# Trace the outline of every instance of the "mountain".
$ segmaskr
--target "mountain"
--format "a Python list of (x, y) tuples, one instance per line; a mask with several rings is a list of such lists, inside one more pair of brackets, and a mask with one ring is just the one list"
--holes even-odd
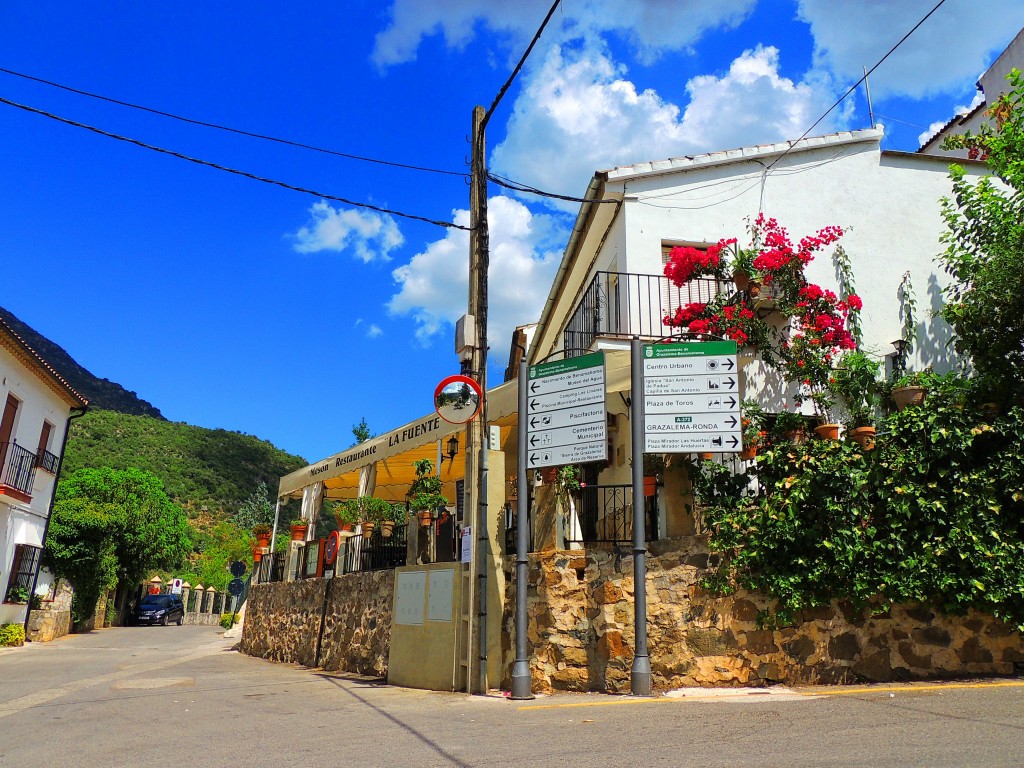
[(254, 492), (261, 482), (266, 483), (272, 499), (276, 494), (279, 478), (308, 464), (305, 459), (284, 452), (269, 442), (250, 435), (219, 429), (208, 429), (187, 424), (114, 412), (89, 410), (83, 417), (73, 420), (62, 472), (69, 473), (83, 467), (138, 468), (152, 472), (163, 480), (168, 496), (192, 511), (217, 510), (230, 513)]
[(0, 306), (0, 318), (47, 362), (63, 376), (71, 386), (89, 401), (90, 408), (102, 409), (163, 420), (163, 416), (157, 408), (120, 385), (105, 378), (99, 378), (80, 365), (67, 351), (30, 327), (4, 308)]

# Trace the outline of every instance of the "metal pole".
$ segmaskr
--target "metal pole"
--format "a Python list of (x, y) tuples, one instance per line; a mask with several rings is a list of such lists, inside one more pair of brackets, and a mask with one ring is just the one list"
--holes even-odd
[(638, 696), (651, 696), (651, 670), (647, 638), (646, 567), (645, 518), (643, 504), (643, 463), (644, 441), (643, 384), (641, 343), (638, 337), (633, 337), (631, 344), (631, 417), (633, 525), (634, 622), (635, 626), (635, 653), (631, 671), (631, 694)]
[(528, 554), (529, 538), (528, 511), (529, 501), (527, 479), (527, 424), (528, 402), (528, 366), (524, 359), (519, 365), (518, 382), (518, 471), (517, 475), (518, 501), (516, 525), (516, 585), (515, 628), (515, 658), (511, 675), (511, 700), (525, 700), (535, 698), (531, 690), (531, 676), (529, 667), (527, 633), (528, 622), (527, 611)]

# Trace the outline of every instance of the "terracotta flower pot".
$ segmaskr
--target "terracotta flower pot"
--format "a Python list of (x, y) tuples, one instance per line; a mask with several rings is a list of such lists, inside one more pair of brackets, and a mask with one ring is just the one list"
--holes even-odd
[(545, 484), (552, 484), (557, 481), (558, 473), (558, 467), (547, 467), (542, 469), (542, 479)]
[(856, 442), (866, 451), (875, 449), (875, 442), (876, 428), (871, 426), (863, 426), (852, 429), (847, 433), (850, 439)]
[(368, 539), (371, 537), (376, 526), (375, 522), (371, 521), (364, 521), (361, 523), (362, 531), (362, 535), (364, 539)]
[(757, 454), (757, 446), (755, 445), (753, 446), (745, 447), (741, 453), (741, 459), (745, 461), (750, 461), (754, 459)]
[(271, 537), (271, 532), (256, 534), (255, 538), (258, 546), (261, 547), (268, 547), (270, 543)]
[(706, 460), (710, 460), (713, 459), (714, 454), (711, 452), (702, 452), (700, 455), (702, 459)]
[(747, 290), (751, 280), (751, 276), (748, 272), (741, 270), (737, 270), (733, 272), (733, 281), (738, 291), (745, 291)]
[(656, 495), (657, 491), (657, 480), (656, 476), (644, 476), (643, 481), (643, 492), (645, 497), (651, 497)]
[(923, 404), (927, 390), (925, 387), (917, 386), (910, 386), (908, 387), (900, 387), (892, 389), (892, 397), (896, 404), (897, 409), (901, 411), (909, 406), (917, 406)]
[(430, 526), (434, 519), (434, 515), (432, 511), (428, 510), (421, 510), (417, 512), (418, 521), (421, 527), (426, 527)]
[(262, 554), (262, 547), (258, 546), (253, 548), (252, 552), (253, 562), (257, 563), (261, 562)]
[(290, 526), (291, 541), (303, 541), (305, 540), (308, 527), (305, 523), (301, 525), (294, 525)]
[(789, 430), (783, 434), (783, 438), (795, 444), (803, 444), (806, 440), (807, 435), (805, 429)]
[(389, 538), (392, 536), (395, 524), (395, 522), (390, 520), (386, 520), (381, 523), (381, 536), (384, 538)]
[(839, 438), (840, 424), (828, 423), (830, 424), (823, 424), (815, 427), (815, 431), (818, 436), (824, 439), (831, 440), (838, 440)]

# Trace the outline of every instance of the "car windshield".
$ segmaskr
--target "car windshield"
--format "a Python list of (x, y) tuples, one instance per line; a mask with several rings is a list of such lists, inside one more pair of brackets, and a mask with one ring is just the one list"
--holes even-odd
[(169, 606), (171, 601), (170, 596), (164, 595), (145, 596), (140, 604), (140, 607), (145, 608), (159, 608)]

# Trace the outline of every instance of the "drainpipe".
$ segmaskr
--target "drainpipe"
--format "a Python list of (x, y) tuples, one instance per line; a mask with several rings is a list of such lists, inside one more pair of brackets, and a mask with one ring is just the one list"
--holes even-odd
[[(84, 415), (88, 411), (88, 406), (83, 406), (79, 408), (73, 408), (66, 421), (65, 430), (62, 441), (57, 470), (54, 477), (42, 539), (42, 548), (45, 548), (46, 540), (51, 520), (57, 487), (63, 466), (64, 455), (71, 426), (71, 421)], [(32, 609), (32, 602), (37, 586), (42, 557), (41, 555), (33, 576), (28, 605), (24, 622), (23, 629), (27, 639), (29, 628), (29, 622)]]

